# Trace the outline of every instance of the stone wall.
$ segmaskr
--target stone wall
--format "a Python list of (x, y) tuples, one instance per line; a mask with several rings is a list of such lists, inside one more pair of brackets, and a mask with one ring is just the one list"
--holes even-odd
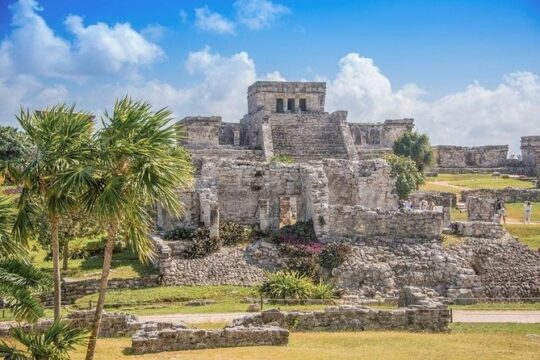
[(413, 203), (413, 208), (419, 209), (422, 201), (424, 200), (437, 206), (442, 208), (443, 212), (444, 225), (448, 226), (451, 220), (451, 209), (456, 206), (457, 202), (457, 198), (455, 194), (447, 192), (417, 192), (410, 194), (409, 199)]
[(534, 176), (536, 168), (537, 163), (536, 158), (536, 152), (540, 150), (540, 136), (525, 136), (521, 138), (521, 149), (522, 159), (523, 165), (529, 170), (529, 175)]
[(343, 331), (405, 331), (428, 332), (447, 332), (450, 319), (450, 310), (443, 307), (408, 307), (395, 310), (376, 310), (361, 306), (341, 306), (337, 307), (330, 307), (320, 311), (300, 311), (282, 312), (278, 310), (270, 310), (254, 315), (234, 320), (233, 325), (260, 326), (271, 324), (287, 328), (293, 331), (326, 331), (330, 332)]
[(183, 327), (175, 327), (159, 330), (156, 325), (151, 323), (143, 326), (132, 338), (132, 352), (135, 354), (154, 353), (168, 351), (235, 347), (258, 346), (284, 346), (288, 344), (289, 331), (285, 329), (274, 326), (246, 327), (242, 326), (225, 327), (224, 329), (215, 330), (197, 329), (191, 329)]
[(495, 208), (496, 198), (480, 197), (468, 196), (466, 202), (467, 207), (468, 221), (478, 221), (497, 222), (500, 220)]
[(186, 117), (176, 123), (180, 133), (186, 137), (182, 141), (183, 144), (206, 145), (219, 145), (219, 134), (221, 119), (219, 116), (211, 116), (207, 117), (199, 116), (194, 116), (192, 117)]
[(435, 157), (435, 166), (439, 168), (494, 168), (506, 166), (507, 163), (508, 145), (498, 145), (471, 147), (440, 145), (433, 148)]
[(540, 189), (530, 189), (508, 188), (502, 189), (481, 189), (461, 191), (461, 198), (465, 201), (470, 197), (497, 199), (500, 199), (505, 202), (511, 203), (515, 203), (528, 201), (535, 202), (540, 202)]
[(369, 209), (359, 206), (334, 205), (329, 207), (328, 234), (329, 238), (350, 238), (350, 239), (374, 236), (387, 236), (391, 238), (436, 238), (440, 236), (443, 228), (443, 212), (411, 210), (387, 211), (380, 209)]
[(496, 223), (488, 221), (471, 221), (469, 222), (456, 222), (452, 223), (452, 227), (455, 231), (456, 235), (466, 237), (485, 238), (489, 238), (494, 239), (503, 237), (507, 233), (503, 227), (500, 223)]
[(396, 140), (404, 133), (413, 129), (414, 125), (414, 119), (400, 119), (398, 120), (387, 120), (382, 123), (359, 123), (351, 122), (349, 125), (355, 145), (359, 148), (391, 148)]
[(246, 257), (244, 249), (235, 247), (224, 247), (212, 254), (203, 258), (193, 259), (185, 259), (179, 256), (183, 245), (181, 241), (165, 241), (155, 235), (153, 238), (156, 244), (158, 257), (155, 264), (161, 277), (161, 284), (166, 285), (232, 285), (249, 286), (262, 283), (264, 274), (263, 269), (251, 264)]

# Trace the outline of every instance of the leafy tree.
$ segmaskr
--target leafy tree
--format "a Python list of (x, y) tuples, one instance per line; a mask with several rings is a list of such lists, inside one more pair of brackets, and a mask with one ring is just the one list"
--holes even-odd
[(0, 126), (0, 160), (3, 161), (20, 160), (24, 160), (29, 154), (31, 150), (31, 141), (25, 133), (19, 131), (15, 128), (10, 126)]
[(425, 168), (431, 164), (433, 160), (433, 153), (429, 138), (426, 134), (420, 134), (417, 132), (408, 131), (401, 135), (395, 142), (393, 146), (393, 150), (394, 154), (409, 157), (415, 162), (417, 169), (423, 172)]
[(9, 344), (4, 341), (0, 342), (0, 355), (6, 359), (29, 360), (66, 360), (70, 359), (69, 352), (74, 350), (77, 345), (83, 345), (86, 340), (86, 329), (72, 327), (69, 322), (62, 320), (55, 320), (51, 326), (45, 330), (32, 330), (28, 331), (19, 325), (11, 330), (11, 337), (27, 349), (17, 349), (17, 345)]
[(53, 262), (54, 296), (54, 316), (56, 320), (60, 317), (61, 301), (61, 283), (59, 259), (59, 242), (58, 238), (60, 218), (64, 215), (70, 213), (77, 203), (77, 195), (76, 191), (84, 179), (76, 178), (65, 178), (64, 174), (75, 168), (83, 167), (93, 154), (90, 147), (93, 124), (90, 115), (86, 113), (75, 112), (74, 106), (58, 105), (42, 111), (31, 112), (22, 110), (17, 119), (35, 146), (28, 162), (20, 170), (16, 177), (22, 186), (22, 191), (19, 198), (18, 213), (15, 221), (13, 234), (15, 238), (24, 242), (34, 233), (38, 211), (43, 208), (46, 213), (51, 233), (51, 242)]
[(35, 321), (44, 314), (42, 306), (38, 299), (34, 296), (34, 292), (39, 292), (50, 289), (51, 279), (45, 274), (26, 262), (22, 257), (25, 253), (24, 249), (18, 243), (13, 240), (9, 231), (12, 228), (15, 217), (16, 211), (11, 199), (4, 195), (0, 195), (0, 299), (12, 312), (19, 320)]
[(149, 104), (126, 97), (116, 101), (113, 114), (105, 113), (102, 128), (95, 134), (96, 154), (94, 167), (89, 171), (82, 170), (69, 177), (91, 179), (89, 187), (82, 199), (87, 209), (91, 210), (96, 218), (105, 225), (107, 234), (102, 273), (94, 323), (87, 350), (86, 359), (93, 359), (104, 305), (114, 243), (121, 223), (125, 228), (127, 233), (126, 240), (142, 261), (146, 261), (153, 256), (153, 247), (148, 235), (152, 225), (152, 216), (148, 209), (158, 204), (174, 215), (180, 215), (182, 206), (176, 193), (177, 189), (189, 186), (192, 182), (192, 162), (187, 150), (177, 146), (176, 132), (173, 126), (168, 125), (172, 119), (170, 110), (164, 109), (153, 112)]
[(424, 180), (423, 175), (418, 169), (414, 161), (407, 157), (395, 155), (390, 155), (385, 158), (391, 166), (391, 176), (396, 178), (396, 187), (397, 193), (400, 199), (406, 199), (412, 191), (416, 190), (420, 184), (422, 184)]

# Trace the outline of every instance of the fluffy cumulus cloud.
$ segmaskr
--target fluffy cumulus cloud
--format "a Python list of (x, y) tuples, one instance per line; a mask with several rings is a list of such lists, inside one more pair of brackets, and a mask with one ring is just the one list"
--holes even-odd
[(250, 29), (257, 30), (265, 28), (270, 26), (282, 16), (290, 13), (290, 9), (283, 5), (274, 3), (269, 0), (237, 0), (234, 4), (237, 13), (238, 21)]
[(537, 75), (529, 72), (517, 72), (504, 76), (500, 84), (493, 88), (487, 88), (477, 83), (473, 83), (461, 91), (432, 101), (423, 100), (424, 91), (414, 84), (408, 84), (399, 89), (393, 89), (390, 81), (375, 65), (373, 60), (351, 52), (339, 61), (339, 71), (336, 77), (328, 82), (327, 108), (331, 110), (344, 109), (349, 110), (349, 121), (364, 122), (380, 121), (394, 118), (413, 117), (419, 129), (429, 134), (434, 144), (454, 144), (467, 145), (490, 144), (511, 144), (513, 152), (517, 152), (519, 137), (528, 134), (540, 134), (540, 122), (537, 115), (540, 111), (540, 81)]
[(197, 28), (202, 31), (218, 33), (219, 34), (234, 34), (235, 30), (235, 25), (221, 14), (213, 12), (206, 6), (204, 7), (195, 9), (195, 23)]

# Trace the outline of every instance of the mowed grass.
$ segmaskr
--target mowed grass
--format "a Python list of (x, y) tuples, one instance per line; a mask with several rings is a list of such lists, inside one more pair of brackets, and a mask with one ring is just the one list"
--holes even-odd
[[(540, 324), (452, 324), (452, 332), (448, 334), (430, 334), (395, 332), (291, 333), (289, 345), (277, 347), (252, 347), (166, 352), (156, 354), (130, 355), (131, 338), (99, 339), (95, 360), (132, 359), (155, 360), (159, 359), (222, 360), (248, 360), (256, 359), (265, 360), (296, 360), (301, 359), (320, 360), (333, 359), (337, 360), (368, 359), (393, 359), (400, 360), (447, 359), (451, 360), (474, 359), (490, 360), (495, 359), (538, 359), (540, 352)], [(84, 349), (80, 348), (71, 359), (84, 359)]]
[(508, 232), (512, 235), (518, 237), (520, 242), (530, 247), (531, 249), (536, 250), (540, 248), (540, 224), (531, 224), (527, 225), (519, 224), (507, 224), (505, 227)]
[(528, 180), (522, 180), (514, 178), (510, 178), (494, 177), (489, 174), (440, 174), (435, 177), (426, 177), (425, 182), (420, 188), (421, 191), (440, 191), (458, 194), (463, 190), (472, 189), (500, 189), (509, 187), (525, 189), (530, 188), (534, 188), (533, 182)]
[[(136, 255), (127, 248), (121, 252), (113, 255), (110, 279), (120, 279), (137, 278), (142, 276), (156, 273), (156, 270), (150, 265), (146, 265), (141, 263)], [(68, 265), (68, 271), (61, 270), (62, 277), (82, 279), (96, 278), (100, 278), (103, 261), (102, 256), (94, 256), (84, 259), (77, 259), (69, 260)], [(45, 261), (46, 251), (35, 241), (30, 243), (30, 259), (35, 266), (47, 272), (52, 272), (52, 261)]]
[[(508, 217), (517, 221), (524, 222), (524, 203), (506, 203), (505, 205), (507, 212)], [(540, 202), (533, 202), (532, 207), (531, 222), (540, 222)]]

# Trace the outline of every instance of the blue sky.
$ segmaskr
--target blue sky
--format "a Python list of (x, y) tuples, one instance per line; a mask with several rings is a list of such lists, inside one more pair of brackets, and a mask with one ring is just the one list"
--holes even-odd
[(178, 117), (196, 114), (222, 115), (227, 121), (237, 121), (245, 111), (246, 86), (258, 79), (323, 80), (328, 82), (328, 110), (349, 109), (349, 121), (382, 121), (387, 118), (415, 117), (418, 129), (429, 133), (435, 143), (463, 144), (506, 143), (517, 149), (520, 135), (540, 134), (540, 0), (506, 1), (343, 1), (238, 0), (234, 1), (148, 1), (0, 0), (0, 120), (10, 124), (19, 105), (41, 107), (61, 101), (75, 102), (82, 108), (99, 113), (124, 92), (147, 99), (157, 106), (170, 106)]

